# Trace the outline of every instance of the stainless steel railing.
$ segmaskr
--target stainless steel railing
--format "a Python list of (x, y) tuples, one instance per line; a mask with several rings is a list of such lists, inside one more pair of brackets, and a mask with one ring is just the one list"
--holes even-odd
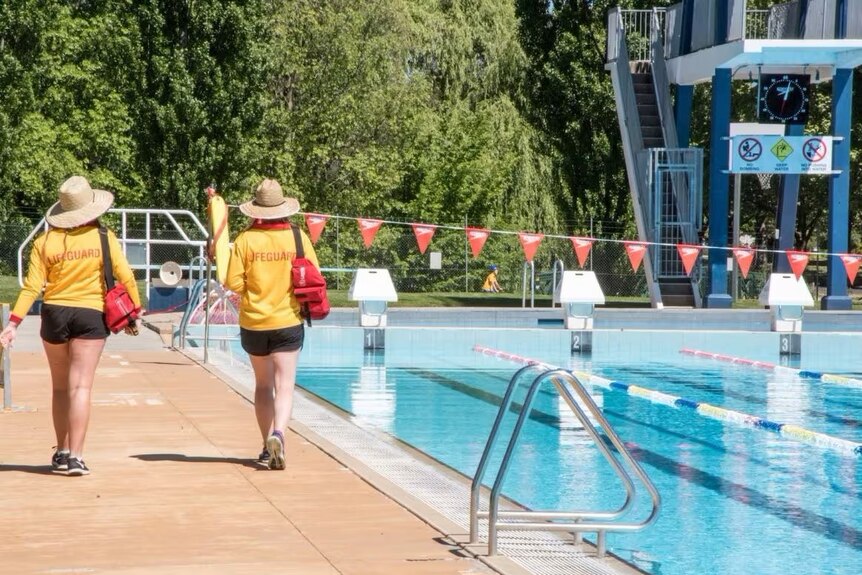
[[(562, 281), (563, 274), (565, 273), (565, 263), (560, 259), (556, 259), (553, 266), (552, 281), (552, 292), (551, 307), (555, 307), (559, 303), (556, 299), (558, 283)], [(558, 267), (560, 271), (558, 277)]]
[[(604, 557), (606, 551), (605, 536), (607, 532), (630, 532), (642, 529), (655, 521), (661, 505), (660, 495), (651, 481), (610, 425), (593, 399), (575, 375), (563, 369), (553, 369), (540, 365), (529, 365), (517, 371), (510, 380), (472, 482), (470, 506), (470, 543), (478, 542), (479, 518), (488, 518), (488, 555), (496, 555), (498, 534), (500, 529), (568, 532), (575, 533), (578, 543), (583, 532), (595, 532), (597, 536), (597, 556)], [(626, 492), (625, 502), (617, 509), (610, 511), (564, 511), (500, 510), (499, 501), (503, 485), (524, 424), (529, 414), (538, 388), (548, 380), (553, 384), (622, 482)], [(514, 393), (526, 376), (538, 372), (530, 385), (495, 478), (488, 502), (488, 511), (480, 511), (480, 500), (482, 481), (499, 434), (502, 421), (512, 406)], [(620, 520), (631, 508), (636, 495), (635, 485), (628, 470), (634, 473), (652, 498), (652, 509), (647, 517), (639, 521), (626, 521)], [(622, 461), (617, 459), (592, 422), (590, 416), (596, 421)], [(571, 387), (578, 399), (570, 392)]]
[[(0, 354), (2, 354), (2, 358), (0, 358), (0, 382), (3, 388), (3, 409), (7, 410), (12, 408), (11, 387), (11, 350), (0, 347)], [(10, 308), (9, 304), (2, 304), (2, 308), (0, 308), (0, 331), (8, 324), (10, 317)]]
[(528, 268), (529, 270), (529, 281), (530, 303), (531, 308), (535, 307), (535, 262), (531, 260), (529, 261), (525, 261), (523, 265), (522, 278), (522, 308), (526, 307), (528, 284)]

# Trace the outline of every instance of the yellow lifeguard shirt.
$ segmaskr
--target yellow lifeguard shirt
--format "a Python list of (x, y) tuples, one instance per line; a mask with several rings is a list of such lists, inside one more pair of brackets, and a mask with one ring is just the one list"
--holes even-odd
[[(239, 324), (242, 328), (253, 330), (263, 330), (280, 329), (301, 324), (300, 306), (292, 292), (292, 262), (296, 255), (296, 247), (290, 224), (281, 222), (276, 223), (257, 222), (237, 236), (232, 249), (225, 285), (229, 289), (241, 295)], [(318, 268), (319, 265), (313, 246), (305, 233), (300, 230), (304, 255)]]
[[(20, 323), (42, 291), (44, 303), (104, 311), (105, 288), (101, 242), (98, 225), (88, 225), (70, 229), (51, 229), (35, 238), (30, 255), (27, 277), (12, 312), (12, 320)], [(108, 229), (107, 236), (114, 278), (125, 286), (135, 304), (140, 307), (140, 298), (135, 280), (119, 242), (112, 231)]]

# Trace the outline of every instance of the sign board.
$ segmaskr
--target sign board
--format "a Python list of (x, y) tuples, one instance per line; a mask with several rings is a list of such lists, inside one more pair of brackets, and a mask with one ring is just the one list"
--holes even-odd
[(442, 267), (442, 252), (430, 252), (429, 263), (429, 268), (431, 269), (440, 270)]
[(729, 139), (730, 149), (730, 172), (735, 173), (821, 174), (832, 174), (832, 152), (833, 140), (831, 136), (737, 135), (736, 135)]

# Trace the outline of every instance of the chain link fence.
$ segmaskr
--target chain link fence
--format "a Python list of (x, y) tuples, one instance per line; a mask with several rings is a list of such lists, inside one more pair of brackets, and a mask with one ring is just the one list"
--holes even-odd
[[(438, 228), (424, 254), (420, 253), (410, 225), (382, 224), (370, 247), (365, 247), (356, 220), (331, 217), (314, 248), (331, 289), (347, 290), (356, 267), (388, 268), (398, 292), (411, 293), (427, 292), (459, 294), (479, 292), (491, 264), (498, 266), (498, 279), (505, 293), (523, 295), (525, 275), (528, 283), (531, 277), (517, 233), (495, 232), (490, 235), (478, 257), (474, 257), (463, 229)], [(188, 233), (186, 238), (175, 229), (150, 225), (149, 260), (146, 256), (146, 241), (137, 239), (126, 243), (127, 256), (139, 280), (152, 279), (158, 284), (158, 270), (163, 263), (173, 261), (181, 265), (184, 279), (202, 278), (204, 262), (203, 232)], [(594, 243), (583, 268), (595, 272), (607, 298), (650, 301), (643, 265), (633, 272), (622, 240), (599, 239)], [(570, 238), (545, 236), (534, 256), (536, 296), (553, 294), (553, 279), (563, 270), (580, 269)], [(734, 295), (733, 273), (728, 272), (728, 292), (740, 299), (756, 299), (771, 271), (774, 257), (785, 257), (783, 253), (761, 251), (756, 254), (747, 277), (738, 276)], [(0, 225), (0, 277), (17, 282), (19, 248), (33, 229), (28, 225)], [(826, 258), (813, 255), (804, 275), (816, 299), (825, 295)], [(146, 230), (137, 216), (126, 221), (126, 237), (145, 238)], [(123, 223), (112, 213), (105, 222), (121, 236)], [(704, 251), (694, 277), (706, 277), (706, 249)], [(23, 261), (26, 268), (30, 245), (23, 249)], [(702, 293), (708, 293), (708, 280), (701, 282)], [(573, 229), (590, 229), (587, 224)]]

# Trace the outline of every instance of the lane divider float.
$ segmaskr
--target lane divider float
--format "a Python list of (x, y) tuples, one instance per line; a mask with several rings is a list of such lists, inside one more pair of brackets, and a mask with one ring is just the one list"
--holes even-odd
[(795, 374), (801, 378), (814, 380), (828, 383), (862, 388), (862, 380), (840, 375), (826, 373), (808, 370), (804, 370), (782, 366), (768, 362), (757, 361), (744, 358), (687, 348), (681, 348), (680, 353), (697, 357), (709, 359), (775, 371), (780, 371)]
[[(672, 395), (642, 387), (608, 379), (585, 372), (568, 370), (573, 375), (596, 386), (643, 398), (649, 401), (678, 409), (691, 411), (708, 418), (772, 432), (802, 442), (837, 451), (849, 455), (862, 456), (862, 444), (804, 428), (797, 425), (772, 421), (752, 415)], [(562, 369), (545, 362), (476, 344), (472, 350), (484, 355), (506, 360), (523, 365), (533, 365), (549, 369)]]

